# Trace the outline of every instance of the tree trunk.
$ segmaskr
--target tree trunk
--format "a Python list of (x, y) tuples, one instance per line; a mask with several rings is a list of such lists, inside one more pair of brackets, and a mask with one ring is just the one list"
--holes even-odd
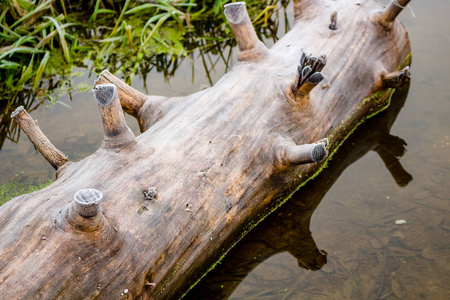
[[(296, 25), (269, 50), (256, 37), (244, 6), (240, 3), (229, 4), (224, 11), (236, 38), (240, 52), (238, 64), (212, 87), (189, 96), (170, 98), (144, 95), (129, 87), (107, 72), (101, 74), (94, 89), (94, 97), (98, 103), (105, 133), (104, 143), (96, 153), (78, 162), (57, 163), (57, 181), (40, 191), (13, 199), (0, 208), (0, 281), (3, 298), (22, 298), (67, 299), (90, 298), (112, 299), (121, 298), (166, 299), (179, 298), (243, 236), (260, 221), (288, 199), (300, 187), (320, 172), (345, 138), (363, 121), (388, 106), (393, 87), (400, 85), (410, 75), (408, 70), (391, 75), (409, 65), (410, 49), (408, 37), (403, 27), (395, 18), (399, 6), (391, 5), (384, 9), (370, 0), (355, 6), (355, 0), (323, 1), (295, 1)], [(121, 108), (137, 118), (143, 133), (136, 138), (126, 125)], [(334, 12), (335, 24), (330, 29), (330, 18)], [(302, 49), (314, 55), (302, 55)], [(403, 7), (409, 1), (399, 1)]]

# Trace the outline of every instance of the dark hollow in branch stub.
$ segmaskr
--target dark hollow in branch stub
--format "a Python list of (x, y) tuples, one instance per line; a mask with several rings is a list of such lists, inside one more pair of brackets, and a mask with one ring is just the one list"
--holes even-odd
[(326, 64), (326, 58), (325, 53), (317, 57), (311, 55), (311, 54), (307, 56), (305, 52), (302, 52), (300, 63), (297, 68), (298, 72), (298, 78), (295, 85), (293, 87), (293, 91), (297, 97), (304, 97), (308, 95), (313, 88), (324, 79), (324, 77), (321, 72)]
[(104, 84), (97, 84), (93, 90), (94, 98), (96, 99), (102, 119), (105, 137), (103, 146), (107, 148), (123, 148), (136, 141), (135, 137), (131, 130), (127, 125), (125, 119), (118, 95), (116, 85), (109, 83)]
[(239, 48), (239, 60), (248, 60), (257, 59), (265, 56), (268, 52), (268, 50), (264, 44), (259, 40), (249, 17), (245, 6), (245, 2), (236, 2), (224, 5), (224, 13), (232, 30)]
[(44, 134), (40, 129), (36, 123), (24, 108), (23, 106), (19, 106), (11, 115), (11, 118), (14, 118), (24, 132), (28, 137), (34, 146), (53, 167), (56, 171), (57, 170), (68, 161), (66, 155), (56, 148)]

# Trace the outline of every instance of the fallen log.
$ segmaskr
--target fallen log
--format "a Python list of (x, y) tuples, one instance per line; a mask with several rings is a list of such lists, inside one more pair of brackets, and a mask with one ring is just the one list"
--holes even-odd
[[(0, 280), (3, 298), (73, 299), (86, 298), (114, 299), (119, 298), (166, 299), (179, 298), (244, 235), (326, 166), (326, 162), (350, 133), (367, 118), (389, 106), (392, 80), (408, 78), (409, 72), (391, 74), (408, 66), (410, 61), (410, 44), (404, 28), (395, 18), (399, 11), (397, 4), (384, 8), (370, 0), (356, 6), (354, 1), (294, 1), (296, 25), (269, 50), (257, 39), (243, 3), (233, 3), (226, 6), (225, 14), (236, 38), (239, 49), (239, 62), (212, 87), (186, 97), (147, 96), (128, 86), (107, 72), (100, 74), (94, 89), (94, 97), (98, 104), (105, 134), (103, 145), (96, 153), (80, 161), (57, 164), (56, 182), (43, 190), (13, 199), (0, 208)], [(143, 133), (137, 137), (130, 131), (123, 117), (122, 109), (136, 117)], [(330, 17), (334, 11), (336, 23), (330, 30)], [(395, 3), (404, 6), (410, 1), (399, 1)]]

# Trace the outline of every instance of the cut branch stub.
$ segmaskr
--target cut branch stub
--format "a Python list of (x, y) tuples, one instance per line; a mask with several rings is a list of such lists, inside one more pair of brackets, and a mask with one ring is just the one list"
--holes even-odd
[(245, 6), (245, 2), (237, 2), (224, 5), (224, 13), (233, 32), (239, 48), (239, 60), (250, 60), (262, 58), (268, 53), (268, 50), (264, 44), (259, 40), (249, 17)]
[(99, 211), (99, 201), (103, 198), (103, 194), (99, 190), (93, 189), (82, 189), (77, 192), (74, 196), (74, 207), (77, 213), (82, 216), (86, 218), (93, 217), (97, 215)]
[(89, 232), (98, 230), (105, 221), (99, 205), (100, 200), (103, 198), (103, 194), (99, 190), (93, 189), (82, 189), (75, 193), (72, 203), (69, 208), (66, 218), (67, 222), (73, 227), (77, 229), (82, 231)]
[(123, 148), (131, 144), (136, 142), (135, 137), (130, 128), (127, 126), (118, 95), (116, 86), (113, 84), (100, 84), (95, 86), (93, 92), (95, 100), (96, 99), (102, 119), (105, 137), (103, 146), (106, 148)]
[(34, 146), (44, 157), (53, 167), (56, 171), (57, 170), (68, 161), (67, 156), (55, 147), (44, 134), (40, 129), (36, 123), (22, 106), (19, 106), (10, 116), (15, 119), (18, 124), (28, 137)]
[(139, 111), (144, 104), (148, 97), (148, 96), (142, 93), (128, 85), (118, 78), (112, 74), (107, 70), (103, 70), (100, 74), (95, 83), (95, 86), (100, 84), (111, 83), (116, 85), (117, 90), (121, 105), (124, 111), (129, 114), (137, 118), (139, 114)]
[(311, 144), (297, 145), (294, 143), (290, 143), (284, 146), (284, 151), (282, 155), (282, 161), (283, 161), (289, 164), (296, 165), (311, 163), (317, 162), (323, 160), (328, 154), (326, 147), (327, 147), (328, 141), (325, 139), (315, 143)]
[(387, 7), (379, 14), (377, 18), (379, 23), (387, 30), (390, 30), (391, 27), (396, 18), (403, 9), (407, 6), (410, 1), (411, 0), (391, 0), (391, 1)]
[(410, 78), (410, 71), (409, 66), (408, 66), (403, 69), (398, 71), (397, 71), (389, 73), (385, 73), (381, 75), (381, 79), (383, 87), (386, 88), (398, 88), (403, 86), (409, 82)]
[(332, 30), (337, 30), (337, 13), (335, 10), (331, 15), (331, 21), (329, 27)]

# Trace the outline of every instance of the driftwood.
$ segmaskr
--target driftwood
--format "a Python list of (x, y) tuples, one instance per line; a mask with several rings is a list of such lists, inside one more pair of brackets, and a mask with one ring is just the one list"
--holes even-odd
[(246, 276), (266, 260), (276, 254), (287, 252), (296, 258), (300, 268), (316, 271), (322, 268), (327, 262), (327, 249), (319, 250), (310, 231), (310, 223), (313, 213), (329, 190), (344, 171), (349, 166), (371, 151), (379, 153), (379, 149), (383, 149), (383, 154), (379, 157), (384, 161), (389, 161), (386, 166), (393, 176), (394, 180), (401, 186), (405, 186), (412, 180), (412, 176), (402, 168), (399, 160), (406, 151), (406, 142), (399, 137), (391, 135), (389, 132), (406, 99), (408, 86), (394, 93), (390, 107), (376, 117), (371, 119), (358, 128), (344, 143), (328, 164), (326, 171), (322, 172), (296, 193), (274, 213), (269, 216), (239, 242), (227, 255), (223, 261), (210, 272), (186, 295), (185, 299), (228, 299)]
[[(123, 298), (166, 299), (179, 298), (245, 234), (292, 195), (298, 188), (317, 175), (345, 138), (363, 121), (389, 106), (392, 84), (383, 84), (383, 78), (404, 78), (408, 73), (389, 75), (408, 66), (410, 55), (409, 41), (403, 26), (394, 18), (409, 1), (399, 1), (384, 8), (375, 2), (333, 1), (294, 1), (296, 25), (269, 50), (257, 39), (243, 3), (226, 5), (225, 14), (236, 38), (240, 53), (238, 64), (212, 87), (186, 97), (147, 96), (126, 85), (106, 71), (101, 74), (94, 89), (94, 97), (98, 103), (105, 133), (104, 143), (96, 153), (78, 162), (52, 163), (57, 169), (55, 182), (43, 190), (13, 199), (0, 208), (0, 281), (3, 298), (29, 298), (62, 299), (96, 298), (107, 299)], [(122, 110), (136, 117), (143, 133), (136, 138), (124, 121)], [(43, 149), (46, 159), (60, 152), (54, 147), (40, 147), (39, 139), (31, 140), (38, 149)], [(330, 17), (334, 11), (336, 23), (330, 30)]]

